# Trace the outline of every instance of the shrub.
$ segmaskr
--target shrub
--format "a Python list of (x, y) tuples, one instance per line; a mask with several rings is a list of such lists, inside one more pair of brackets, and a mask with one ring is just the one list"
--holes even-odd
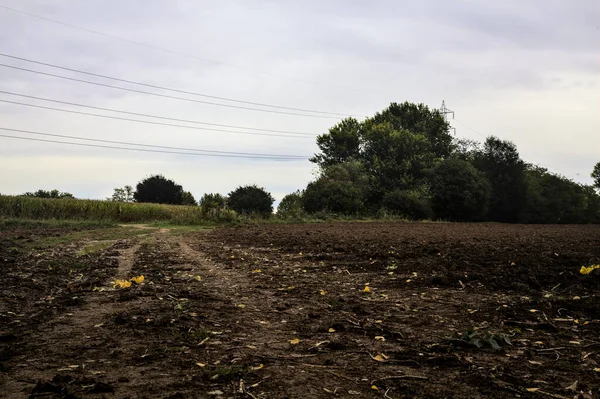
[(296, 192), (285, 195), (279, 204), (277, 210), (277, 216), (283, 218), (299, 218), (304, 215), (304, 211), (302, 202), (303, 198), (303, 193), (300, 191), (296, 191)]
[(308, 184), (302, 199), (303, 207), (308, 213), (323, 212), (332, 212), (347, 215), (359, 213), (363, 208), (363, 192), (350, 181), (338, 181), (325, 178), (322, 178)]
[(412, 190), (394, 190), (385, 194), (382, 203), (385, 208), (394, 214), (402, 216), (412, 220), (430, 219), (433, 218), (434, 214), (429, 201), (424, 195)]

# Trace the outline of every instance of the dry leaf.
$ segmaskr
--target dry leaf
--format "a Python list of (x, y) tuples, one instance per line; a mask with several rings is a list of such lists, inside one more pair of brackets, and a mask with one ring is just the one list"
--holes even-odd
[(252, 270), (252, 273), (262, 273), (261, 269), (254, 269), (256, 270)]
[(363, 290), (363, 292), (368, 293), (372, 292), (371, 291), (371, 290), (369, 286), (365, 286)]
[(289, 343), (293, 345), (295, 345), (301, 342), (302, 341), (298, 338), (295, 338), (289, 341)]
[(525, 389), (529, 392), (535, 392), (539, 390), (541, 388), (527, 388)]
[(537, 365), (541, 365), (543, 364), (542, 362), (529, 360), (528, 362), (531, 364)]
[(131, 281), (135, 282), (136, 284), (140, 284), (144, 282), (144, 276), (142, 275), (139, 276), (131, 278)]
[(246, 348), (253, 349), (257, 349), (257, 347), (253, 345), (247, 345)]
[(579, 300), (582, 298), (579, 296), (575, 296), (574, 295), (573, 300)]
[(255, 371), (258, 370), (262, 369), (264, 366), (265, 365), (261, 364), (260, 365), (255, 367), (251, 367), (251, 370)]
[(200, 367), (205, 367), (206, 365), (205, 363), (201, 363), (199, 362), (195, 364)]
[(325, 290), (321, 290), (320, 293), (322, 295), (326, 295), (327, 293), (327, 291)]
[(600, 368), (594, 368), (595, 373), (596, 372), (600, 372)]
[(529, 312), (534, 313), (538, 312), (538, 310), (534, 309), (530, 309)]
[(335, 329), (331, 328), (329, 328), (328, 332), (330, 333), (334, 333), (335, 331)]
[(118, 279), (113, 282), (114, 288), (119, 288), (119, 289), (123, 288), (127, 288), (131, 286), (132, 285), (131, 281), (121, 280)]
[(375, 336), (375, 340), (381, 341), (385, 341), (385, 337), (383, 336)]
[(372, 356), (372, 359), (377, 361), (380, 362), (385, 362), (388, 358), (389, 357), (382, 353), (375, 356)]
[(371, 388), (373, 390), (378, 390), (378, 387), (376, 385), (372, 385)]

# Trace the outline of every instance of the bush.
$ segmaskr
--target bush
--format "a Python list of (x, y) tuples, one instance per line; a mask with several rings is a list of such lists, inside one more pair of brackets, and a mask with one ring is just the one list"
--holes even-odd
[(226, 206), (227, 198), (221, 194), (215, 193), (208, 193), (203, 195), (198, 204), (202, 207), (203, 211), (207, 212), (218, 209), (224, 209)]
[(277, 216), (283, 218), (301, 218), (304, 214), (303, 203), (302, 205), (303, 198), (303, 194), (300, 190), (295, 192), (284, 196), (277, 208)]
[(274, 198), (262, 188), (255, 185), (251, 185), (247, 186), (241, 186), (229, 193), (227, 201), (227, 206), (240, 214), (257, 214), (266, 217), (271, 215), (273, 211), (273, 206)]
[(432, 206), (437, 216), (443, 219), (454, 221), (477, 221), (484, 220), (487, 214), (490, 200), (491, 188), (483, 173), (478, 171), (471, 163), (458, 159), (449, 159), (440, 163), (434, 168), (431, 180)]
[(416, 220), (429, 219), (433, 218), (434, 214), (428, 199), (421, 194), (415, 191), (401, 190), (394, 190), (384, 195), (382, 203), (385, 208), (394, 214), (402, 216), (412, 220)]
[(347, 215), (356, 214), (362, 211), (363, 207), (363, 195), (360, 189), (355, 186), (351, 181), (339, 181), (322, 178), (314, 182), (309, 183), (304, 193), (302, 202), (304, 210), (310, 213), (314, 213), (320, 211), (337, 213)]

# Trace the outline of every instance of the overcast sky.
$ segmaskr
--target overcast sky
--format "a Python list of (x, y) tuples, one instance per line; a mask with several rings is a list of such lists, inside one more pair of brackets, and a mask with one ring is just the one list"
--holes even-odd
[[(600, 4), (597, 0), (559, 1), (464, 1), (332, 0), (328, 1), (244, 0), (235, 1), (89, 0), (0, 0), (0, 5), (113, 36), (108, 37), (0, 8), (0, 53), (140, 82), (231, 99), (368, 117), (393, 102), (420, 102), (437, 109), (443, 100), (457, 114), (453, 124), (459, 137), (481, 140), (490, 133), (516, 143), (524, 160), (538, 163), (580, 182), (591, 183), (590, 172), (600, 156)], [(287, 193), (304, 188), (313, 177), (314, 167), (308, 160), (286, 161), (209, 157), (125, 151), (29, 141), (0, 137), (0, 194), (17, 194), (27, 191), (56, 188), (82, 198), (103, 198), (111, 195), (113, 187), (133, 185), (150, 174), (164, 174), (197, 196), (210, 192), (227, 193), (239, 185), (256, 183), (271, 191), (278, 201)], [(50, 77), (0, 66), (0, 90), (55, 100), (171, 118), (264, 129), (320, 134), (336, 123), (336, 117), (299, 116), (238, 109), (158, 97)], [(44, 110), (0, 102), (0, 128), (5, 128), (165, 146), (236, 152), (310, 156), (317, 151), (314, 137), (285, 137), (228, 133), (152, 125)], [(70, 77), (158, 93), (232, 105), (275, 110), (266, 108), (140, 87), (38, 65), (0, 56), (0, 63)], [(1, 100), (140, 119), (148, 119), (1, 94)], [(0, 130), (5, 135), (67, 141), (72, 139), (45, 137)]]

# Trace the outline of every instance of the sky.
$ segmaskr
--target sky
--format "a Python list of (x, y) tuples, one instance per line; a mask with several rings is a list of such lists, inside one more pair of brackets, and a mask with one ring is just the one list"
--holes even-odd
[[(597, 0), (559, 1), (489, 1), (305, 0), (186, 0), (87, 0), (0, 0), (0, 53), (11, 56), (157, 86), (241, 101), (320, 111), (309, 113), (198, 96), (114, 81), (0, 56), (0, 64), (157, 94), (192, 99), (187, 101), (83, 83), (0, 66), (0, 91), (89, 106), (190, 121), (178, 122), (92, 109), (0, 93), (0, 128), (178, 148), (215, 151), (305, 157), (301, 159), (265, 159), (171, 154), (99, 148), (0, 137), (0, 194), (18, 194), (39, 189), (69, 191), (79, 198), (109, 198), (114, 188), (135, 184), (149, 175), (160, 174), (176, 181), (198, 199), (205, 193), (228, 193), (240, 185), (256, 184), (270, 191), (276, 199), (306, 186), (315, 176), (315, 166), (307, 159), (319, 150), (314, 140), (347, 114), (363, 119), (395, 102), (409, 101), (439, 108), (443, 100), (456, 116), (450, 120), (458, 137), (481, 141), (491, 134), (516, 143), (522, 158), (582, 183), (591, 184), (590, 172), (600, 157), (600, 4)], [(8, 103), (4, 101), (187, 126), (182, 128), (95, 117)], [(119, 145), (1, 130), (0, 135), (113, 146)], [(292, 137), (264, 130), (304, 133)], [(214, 127), (206, 123), (247, 128)], [(201, 130), (197, 127), (230, 131)], [(220, 106), (197, 101), (225, 104)]]

